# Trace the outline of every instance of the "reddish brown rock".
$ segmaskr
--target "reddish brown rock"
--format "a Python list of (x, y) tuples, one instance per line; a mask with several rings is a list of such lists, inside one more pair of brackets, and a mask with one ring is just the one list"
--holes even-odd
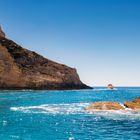
[(58, 89), (86, 89), (91, 88), (81, 82), (75, 68), (71, 68), (65, 65), (57, 63), (46, 58), (36, 53), (29, 50), (23, 48), (19, 45), (12, 41), (4, 37), (6, 36), (0, 28), (0, 89), (53, 89), (51, 90)]
[(125, 107), (135, 110), (140, 110), (140, 98), (136, 98), (135, 100), (129, 102), (125, 102), (124, 105)]
[(96, 102), (90, 105), (91, 106), (86, 107), (86, 110), (92, 112), (92, 111), (101, 110), (124, 110), (124, 107), (119, 104), (120, 103), (112, 102)]
[(5, 38), (5, 34), (2, 30), (1, 25), (0, 27), (0, 38)]

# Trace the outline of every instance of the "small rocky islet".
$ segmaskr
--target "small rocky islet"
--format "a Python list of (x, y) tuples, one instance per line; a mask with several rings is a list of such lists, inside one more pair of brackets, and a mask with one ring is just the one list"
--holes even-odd
[(125, 103), (121, 105), (120, 103), (114, 102), (97, 102), (93, 103), (84, 109), (87, 110), (85, 111), (91, 112), (103, 110), (124, 110), (128, 109), (135, 110), (140, 110), (140, 97), (138, 98), (136, 98), (136, 99), (132, 101), (126, 102)]
[(65, 65), (61, 64), (58, 63), (48, 59), (38, 54), (37, 53), (26, 49), (17, 44), (13, 41), (6, 38), (5, 34), (0, 27), (0, 89), (41, 89), (52, 90), (83, 89), (90, 89), (92, 88), (88, 86), (82, 82), (81, 81), (77, 72), (75, 68), (72, 68)]
[(114, 89), (114, 86), (112, 84), (108, 84), (107, 89), (112, 90)]

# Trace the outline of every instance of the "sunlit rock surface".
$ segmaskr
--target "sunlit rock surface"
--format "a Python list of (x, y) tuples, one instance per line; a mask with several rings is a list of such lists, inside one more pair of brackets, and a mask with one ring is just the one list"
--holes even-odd
[(124, 110), (124, 107), (118, 103), (114, 102), (96, 102), (92, 104), (85, 108), (86, 110), (92, 112), (92, 111), (101, 110)]
[(81, 82), (75, 68), (72, 68), (62, 64), (57, 63), (46, 58), (32, 51), (26, 49), (17, 44), (11, 40), (5, 38), (5, 34), (0, 27), (0, 89), (51, 89), (55, 89), (59, 90), (64, 89), (86, 89), (91, 88)]
[(136, 98), (135, 100), (127, 102), (124, 103), (124, 107), (125, 106), (128, 108), (135, 110), (140, 110), (140, 98)]

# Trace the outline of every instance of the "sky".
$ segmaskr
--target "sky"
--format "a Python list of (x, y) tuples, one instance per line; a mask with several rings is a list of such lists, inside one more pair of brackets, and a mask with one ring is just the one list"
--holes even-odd
[(67, 65), (76, 68), (81, 80), (85, 83), (91, 86), (105, 86), (111, 82), (114, 86), (140, 86), (140, 0), (0, 0), (0, 23), (8, 38), (13, 40), (25, 48), (32, 50), (50, 59)]

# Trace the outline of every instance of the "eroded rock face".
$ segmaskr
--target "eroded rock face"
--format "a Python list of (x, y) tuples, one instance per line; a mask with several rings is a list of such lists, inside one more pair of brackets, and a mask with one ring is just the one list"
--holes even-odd
[(2, 30), (1, 25), (0, 27), (0, 38), (5, 38), (5, 34)]
[(87, 107), (86, 108), (87, 111), (91, 112), (99, 110), (124, 110), (124, 107), (118, 103), (114, 102), (96, 102)]
[(8, 87), (17, 86), (15, 85), (20, 84), (20, 81), (23, 80), (21, 75), (21, 71), (14, 62), (14, 60), (10, 55), (7, 49), (3, 47), (0, 44), (0, 86), (4, 88), (4, 87)]
[(19, 45), (12, 41), (6, 38), (5, 39), (5, 34), (0, 29), (0, 89), (86, 89), (91, 88), (81, 82), (77, 73), (75, 69), (62, 64), (57, 63), (45, 58), (42, 56), (36, 53), (29, 50), (23, 48)]
[(136, 98), (135, 100), (129, 102), (125, 102), (124, 105), (125, 106), (128, 108), (135, 110), (140, 110), (140, 98)]

